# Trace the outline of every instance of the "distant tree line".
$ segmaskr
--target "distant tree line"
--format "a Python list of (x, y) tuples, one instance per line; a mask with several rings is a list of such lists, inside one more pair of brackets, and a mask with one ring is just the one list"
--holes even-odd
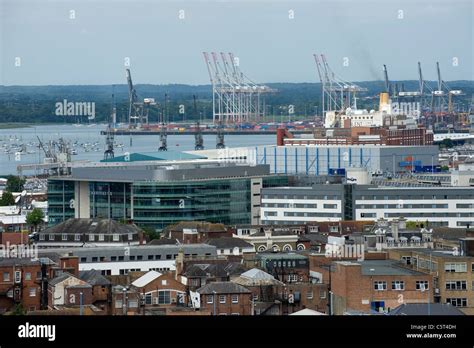
[[(85, 123), (89, 122), (86, 116), (77, 117), (73, 116), (57, 116), (55, 106), (57, 102), (69, 101), (74, 102), (94, 102), (96, 118), (92, 122), (107, 122), (111, 113), (112, 99), (112, 92), (115, 96), (118, 122), (126, 122), (128, 115), (128, 91), (126, 85), (100, 86), (95, 85), (87, 86), (0, 86), (0, 123), (24, 122), (31, 123)], [(196, 86), (175, 84), (173, 85), (137, 85), (136, 89), (140, 99), (147, 98), (154, 98), (158, 105), (150, 108), (149, 118), (150, 122), (158, 122), (163, 113), (168, 121), (174, 122), (186, 120), (207, 119), (212, 118), (212, 89), (210, 85), (200, 85)], [(279, 91), (266, 96), (266, 115), (275, 116), (275, 121), (280, 121), (279, 117), (288, 116), (288, 106), (293, 105), (295, 116), (310, 116), (321, 113), (321, 85), (317, 83), (270, 83), (269, 86)], [(382, 81), (358, 82), (369, 91), (359, 97), (358, 106), (369, 109), (377, 108), (378, 102), (377, 94), (384, 89)], [(457, 81), (448, 83), (453, 89), (462, 89), (466, 95), (460, 97), (465, 103), (469, 103), (471, 96), (474, 92), (474, 81)], [(419, 81), (403, 81), (406, 90), (417, 90)], [(193, 105), (193, 94), (197, 99), (197, 111)], [(179, 113), (180, 105), (184, 105), (184, 114)], [(165, 94), (168, 98), (165, 109)], [(366, 95), (373, 98), (364, 98)]]

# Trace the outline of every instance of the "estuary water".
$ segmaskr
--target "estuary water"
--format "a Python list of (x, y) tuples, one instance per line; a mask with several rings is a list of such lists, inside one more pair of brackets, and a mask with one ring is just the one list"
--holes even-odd
[[(43, 150), (39, 146), (38, 137), (45, 146), (51, 141), (58, 141), (61, 137), (69, 143), (73, 152), (72, 160), (83, 160), (98, 161), (103, 159), (105, 147), (105, 136), (99, 132), (106, 129), (106, 125), (89, 125), (85, 124), (77, 125), (42, 125), (20, 128), (0, 129), (0, 175), (17, 174), (17, 164), (28, 164), (43, 163), (45, 155)], [(126, 152), (156, 152), (159, 146), (159, 135), (141, 135), (132, 137), (128, 136), (115, 136), (115, 155), (119, 156)], [(225, 135), (225, 143), (227, 147), (267, 145), (276, 143), (276, 134), (268, 135)], [(167, 135), (168, 150), (179, 151), (185, 151), (194, 150), (194, 135)], [(215, 149), (216, 135), (203, 135), (205, 149)], [(24, 172), (24, 174), (35, 174), (32, 172)]]

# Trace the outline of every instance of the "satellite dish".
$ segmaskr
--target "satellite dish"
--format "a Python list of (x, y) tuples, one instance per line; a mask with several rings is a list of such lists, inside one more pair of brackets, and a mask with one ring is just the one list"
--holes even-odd
[(28, 191), (24, 190), (21, 192), (21, 197), (22, 197), (26, 196), (27, 192)]
[(18, 203), (20, 201), (21, 197), (19, 196), (18, 195), (15, 199), (15, 203)]

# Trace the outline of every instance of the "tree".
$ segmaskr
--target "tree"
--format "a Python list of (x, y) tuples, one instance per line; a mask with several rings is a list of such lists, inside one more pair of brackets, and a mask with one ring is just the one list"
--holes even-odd
[(442, 140), (439, 146), (442, 148), (444, 147), (445, 148), (452, 148), (454, 147), (454, 143), (450, 138), (446, 138)]
[(4, 191), (0, 200), (0, 206), (5, 206), (14, 205), (15, 203), (15, 201), (12, 193), (8, 191)]
[(26, 219), (27, 224), (34, 226), (34, 230), (36, 231), (37, 226), (42, 223), (43, 223), (44, 214), (42, 210), (38, 208), (34, 208), (32, 211), (27, 214)]
[(18, 176), (11, 175), (7, 177), (6, 191), (13, 192), (19, 192), (23, 191), (24, 187), (25, 182), (26, 184), (26, 179), (18, 177)]
[(142, 229), (145, 236), (148, 240), (159, 239), (160, 237), (160, 233), (155, 231), (155, 230), (149, 227), (143, 227)]

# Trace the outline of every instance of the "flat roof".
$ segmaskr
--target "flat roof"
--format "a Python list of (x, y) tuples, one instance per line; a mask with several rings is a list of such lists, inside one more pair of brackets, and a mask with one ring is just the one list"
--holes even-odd
[(357, 264), (361, 265), (361, 275), (387, 276), (394, 275), (398, 276), (407, 275), (427, 275), (421, 272), (401, 267), (400, 262), (392, 260), (365, 260), (363, 261), (354, 262), (342, 261), (346, 265), (357, 265)]

